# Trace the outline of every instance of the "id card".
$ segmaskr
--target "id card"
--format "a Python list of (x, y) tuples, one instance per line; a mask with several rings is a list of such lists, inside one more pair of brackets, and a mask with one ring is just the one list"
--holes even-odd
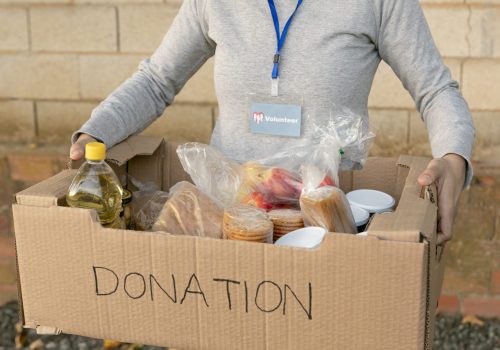
[(249, 115), (250, 133), (280, 136), (301, 137), (302, 114), (302, 98), (292, 97), (287, 98), (282, 96), (278, 97), (259, 97), (254, 95), (250, 97)]

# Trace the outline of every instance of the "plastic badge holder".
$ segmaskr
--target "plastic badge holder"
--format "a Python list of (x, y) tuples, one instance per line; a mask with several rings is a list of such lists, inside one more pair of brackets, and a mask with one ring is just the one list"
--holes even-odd
[(371, 214), (376, 213), (381, 213), (389, 211), (394, 207), (395, 201), (393, 197), (386, 193), (380, 191), (368, 189), (361, 189), (352, 191), (347, 194), (347, 198), (351, 204), (366, 210)]
[(355, 222), (358, 229), (358, 233), (364, 231), (365, 227), (369, 220), (370, 216), (369, 212), (366, 210), (362, 208), (358, 207), (350, 202), (351, 211), (352, 211)]
[(312, 249), (318, 247), (321, 243), (326, 233), (325, 229), (321, 227), (307, 227), (297, 230), (293, 231), (285, 235), (277, 240), (274, 244), (280, 246), (285, 246), (301, 248), (307, 248)]

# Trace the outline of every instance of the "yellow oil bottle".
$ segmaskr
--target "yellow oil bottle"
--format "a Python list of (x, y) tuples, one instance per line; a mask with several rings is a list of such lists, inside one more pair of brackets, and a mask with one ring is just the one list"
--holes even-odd
[(122, 209), (122, 200), (123, 190), (116, 175), (108, 164), (104, 161), (106, 157), (106, 149), (104, 143), (94, 142), (86, 144), (85, 153), (86, 160), (79, 169), (69, 188), (66, 198), (67, 204), (71, 207), (90, 209), (95, 209), (99, 217), (101, 224), (116, 227), (116, 221), (120, 220), (119, 216)]

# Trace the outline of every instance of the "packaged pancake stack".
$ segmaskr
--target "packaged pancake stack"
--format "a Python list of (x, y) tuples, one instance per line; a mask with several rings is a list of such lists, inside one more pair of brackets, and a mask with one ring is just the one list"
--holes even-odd
[(265, 211), (249, 205), (234, 205), (226, 208), (224, 212), (223, 225), (223, 230), (224, 238), (231, 240), (240, 240), (252, 242), (269, 243), (273, 243), (273, 223)]
[(292, 209), (273, 209), (268, 214), (272, 221), (274, 226), (274, 232), (273, 237), (274, 241), (286, 234), (304, 227), (304, 221), (303, 216), (300, 210)]
[(300, 204), (306, 225), (311, 226), (319, 226), (324, 228), (331, 232), (351, 233), (356, 234), (357, 230), (351, 209), (347, 199), (343, 191), (338, 188), (330, 186), (326, 186), (304, 192), (300, 198)]

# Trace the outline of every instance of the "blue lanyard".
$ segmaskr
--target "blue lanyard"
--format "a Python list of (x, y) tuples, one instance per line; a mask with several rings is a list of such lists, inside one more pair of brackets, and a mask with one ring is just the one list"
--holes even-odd
[(297, 6), (286, 23), (282, 33), (280, 35), (280, 28), (279, 21), (276, 8), (273, 0), (268, 0), (268, 2), (273, 20), (275, 28), (277, 40), (277, 47), (276, 52), (274, 56), (273, 63), (272, 79), (277, 79), (279, 75), (278, 69), (280, 58), (280, 52), (284, 44), (287, 34), (290, 25), (295, 14), (302, 3), (302, 0), (298, 0)]

